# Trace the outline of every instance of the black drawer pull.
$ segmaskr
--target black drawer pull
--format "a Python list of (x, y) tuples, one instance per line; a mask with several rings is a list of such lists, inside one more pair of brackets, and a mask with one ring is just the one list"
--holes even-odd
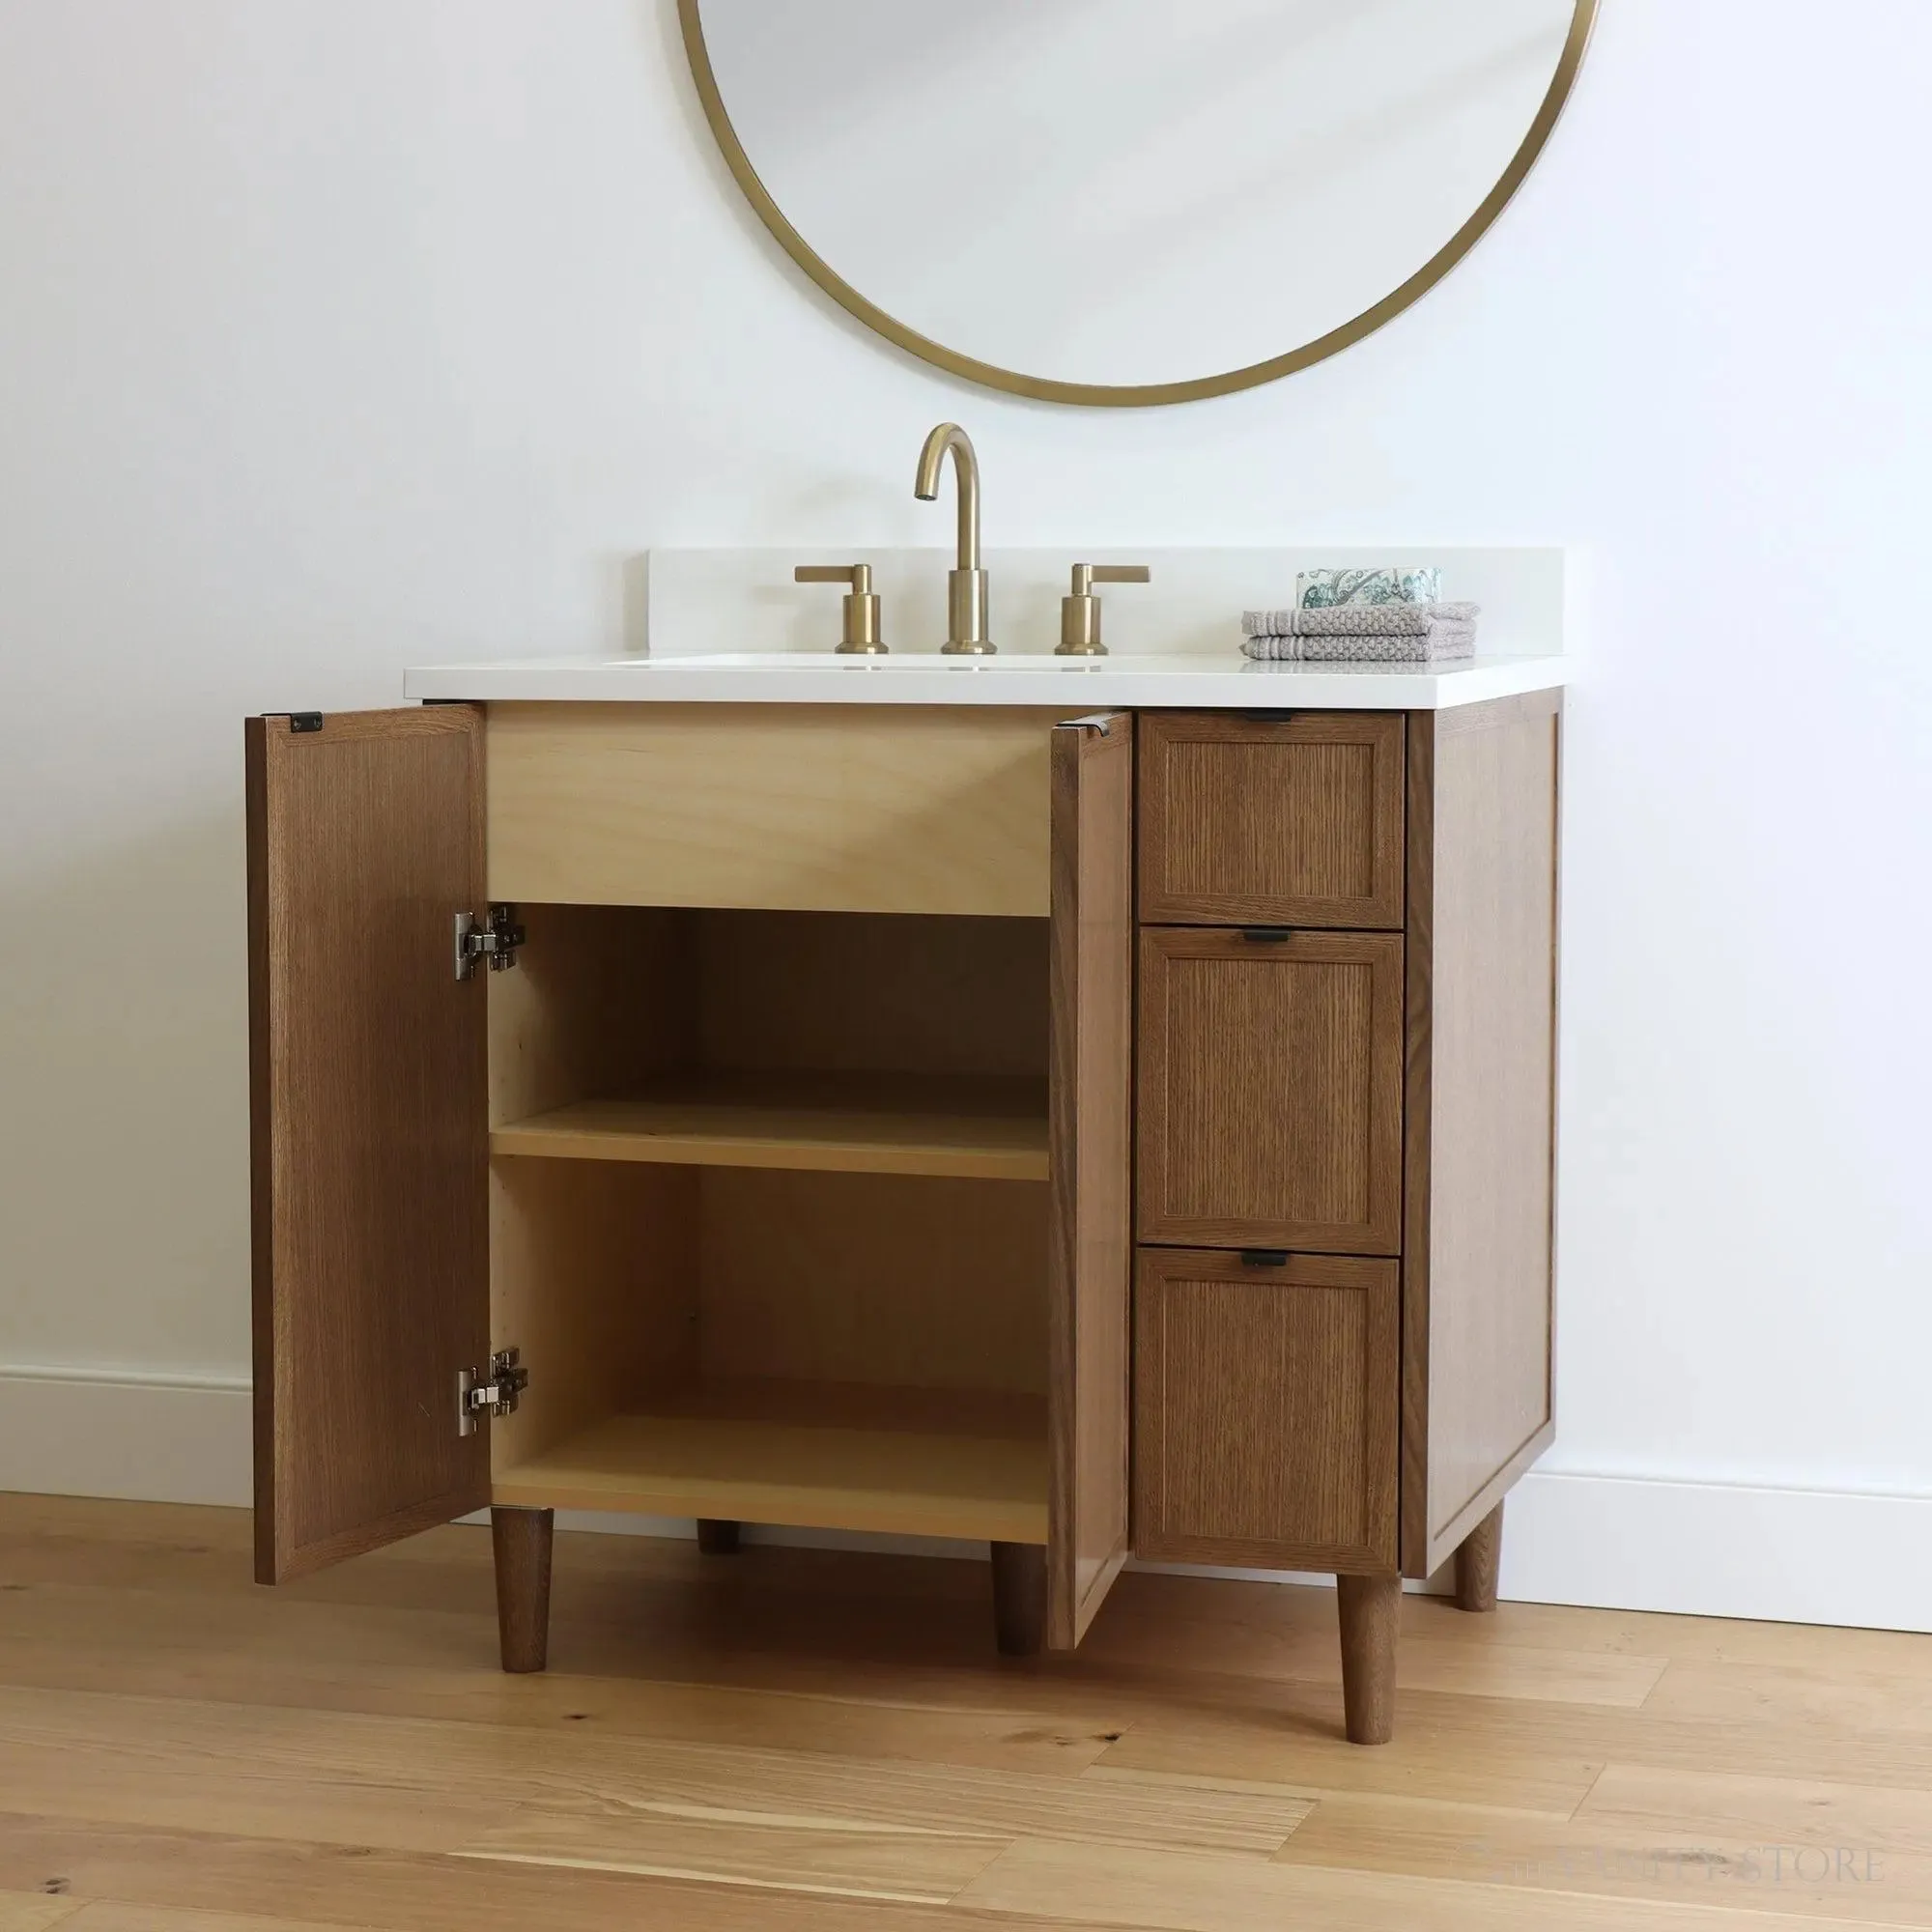
[(1242, 1266), (1255, 1267), (1273, 1267), (1286, 1265), (1290, 1258), (1288, 1251), (1262, 1249), (1242, 1249), (1239, 1254)]
[(1242, 940), (1254, 943), (1284, 943), (1293, 936), (1293, 928), (1266, 926), (1244, 926), (1238, 929)]

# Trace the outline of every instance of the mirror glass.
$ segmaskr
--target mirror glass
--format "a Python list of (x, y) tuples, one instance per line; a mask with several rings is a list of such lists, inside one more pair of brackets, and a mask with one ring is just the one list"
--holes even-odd
[(916, 354), (999, 386), (1077, 402), (1163, 401), (1243, 386), (1333, 354), (1412, 301), (1471, 245), (1534, 160), (1580, 60), (1595, 0), (679, 0), (695, 73), (727, 160), (770, 227), (827, 292)]

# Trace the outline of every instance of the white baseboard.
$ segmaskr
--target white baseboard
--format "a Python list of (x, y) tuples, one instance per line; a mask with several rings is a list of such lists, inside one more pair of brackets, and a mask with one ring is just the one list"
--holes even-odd
[(0, 1490), (186, 1503), (248, 1506), (252, 1500), (252, 1401), (248, 1377), (216, 1372), (157, 1375), (129, 1371), (9, 1365), (0, 1369)]
[(1932, 1632), (1932, 1495), (1822, 1491), (1534, 1470), (1522, 1479), (1508, 1502), (1500, 1588), (1502, 1596), (1520, 1600), (1776, 1621)]
[[(1531, 1471), (1510, 1496), (1500, 1592), (1507, 1599), (1751, 1619), (1932, 1631), (1932, 1495), (1815, 1491), (1558, 1471)], [(212, 1372), (160, 1377), (130, 1371), (0, 1367), (0, 1490), (245, 1507), (252, 1500), (251, 1406), (247, 1378)], [(975, 1555), (976, 1545), (759, 1528), (753, 1539), (823, 1548), (885, 1548), (923, 1554)], [(681, 1520), (563, 1514), (566, 1526), (617, 1532), (689, 1536)], [(1214, 1574), (1303, 1581), (1245, 1571)]]

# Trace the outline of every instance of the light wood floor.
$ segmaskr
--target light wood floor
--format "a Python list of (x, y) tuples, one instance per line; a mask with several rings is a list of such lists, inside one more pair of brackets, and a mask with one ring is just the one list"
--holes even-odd
[(251, 1584), (242, 1513), (0, 1496), (0, 1932), (292, 1932), (308, 1927), (469, 1929), (492, 1923), (616, 1932), (1006, 1932), (1095, 1925), (1230, 1932), (1293, 1927), (1694, 1932), (1932, 1922), (1932, 1638), (1508, 1605), (1484, 1619), (1413, 1596), (1406, 1602), (1398, 1742), (1377, 1750), (1342, 1744), (1332, 1597), (1324, 1591), (1125, 1577), (1076, 1662), (1004, 1665), (992, 1653), (980, 1565), (755, 1549), (730, 1560), (634, 1538), (559, 1537), (552, 1673), (511, 1680), (496, 1670), (487, 1533), (452, 1527), (277, 1592)]

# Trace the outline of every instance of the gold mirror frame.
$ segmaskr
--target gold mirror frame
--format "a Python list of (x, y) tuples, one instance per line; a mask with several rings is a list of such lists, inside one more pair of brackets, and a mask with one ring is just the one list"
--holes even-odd
[(870, 301), (819, 257), (786, 217), (757, 174), (730, 121), (709, 56), (696, 0), (677, 0), (686, 53), (707, 121), (738, 186), (773, 235), (809, 277), (857, 319), (903, 350), (954, 375), (995, 389), (1044, 401), (1115, 408), (1157, 406), (1221, 396), (1279, 379), (1319, 362), (1363, 339), (1413, 303), (1457, 265), (1492, 223), (1535, 164), (1569, 97), (1594, 25), (1599, 0), (1575, 0), (1572, 24), (1551, 82), (1523, 140), (1491, 192), (1444, 246), (1390, 294), (1342, 326), (1290, 353), (1214, 376), (1174, 383), (1121, 385), (1086, 384), (1027, 376), (958, 353), (918, 332)]

